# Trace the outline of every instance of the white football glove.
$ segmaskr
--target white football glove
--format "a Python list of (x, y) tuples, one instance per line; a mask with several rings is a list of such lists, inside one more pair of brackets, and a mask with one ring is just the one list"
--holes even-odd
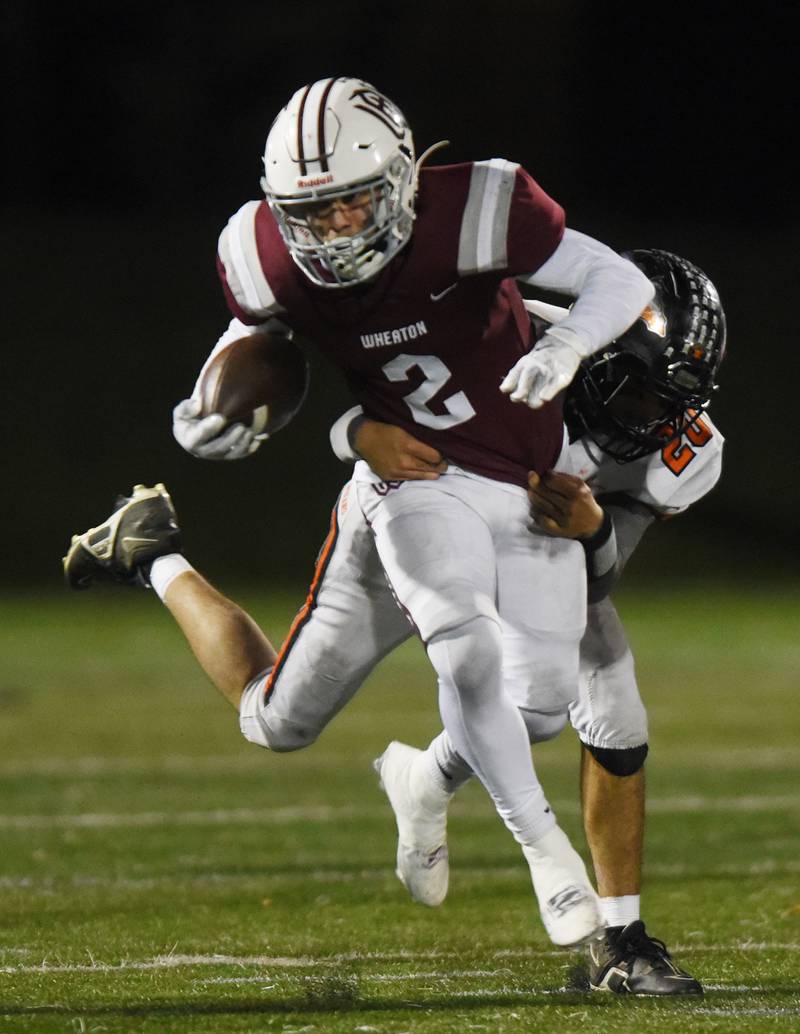
[(572, 381), (583, 358), (576, 349), (547, 331), (533, 349), (519, 360), (508, 373), (500, 385), (501, 392), (509, 394), (512, 402), (523, 402), (533, 409), (537, 409), (550, 401)]
[(249, 456), (259, 447), (262, 439), (256, 437), (252, 431), (243, 424), (237, 423), (226, 426), (225, 416), (215, 413), (205, 417), (200, 416), (201, 405), (199, 399), (189, 398), (178, 403), (173, 410), (173, 433), (176, 440), (187, 452), (198, 458), (210, 460), (237, 460)]

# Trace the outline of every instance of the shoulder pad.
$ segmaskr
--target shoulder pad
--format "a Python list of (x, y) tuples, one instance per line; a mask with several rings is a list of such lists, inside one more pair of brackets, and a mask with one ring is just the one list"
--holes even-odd
[(509, 216), (518, 165), (499, 158), (473, 163), (467, 200), (462, 219), (458, 251), (458, 272), (463, 276), (503, 269), (507, 264), (507, 245)]
[(251, 201), (244, 204), (230, 220), (220, 235), (218, 246), (218, 255), (224, 270), (226, 281), (235, 301), (245, 313), (264, 320), (281, 311), (264, 273), (257, 246), (255, 220), (262, 202)]

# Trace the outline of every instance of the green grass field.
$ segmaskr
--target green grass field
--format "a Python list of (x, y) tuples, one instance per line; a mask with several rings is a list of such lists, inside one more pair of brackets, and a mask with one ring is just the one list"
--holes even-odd
[[(711, 589), (620, 595), (652, 720), (644, 918), (707, 987), (705, 998), (682, 1001), (628, 1000), (581, 991), (578, 954), (553, 951), (539, 923), (524, 861), (478, 786), (467, 787), (450, 812), (451, 893), (436, 911), (411, 904), (393, 874), (394, 826), (369, 763), (391, 737), (422, 745), (438, 729), (432, 680), (421, 648), (412, 643), (388, 661), (314, 748), (291, 755), (271, 755), (242, 741), (233, 712), (206, 682), (157, 600), (125, 591), (13, 598), (2, 601), (2, 753), (0, 965), (0, 1031), (83, 1032), (439, 1032), (703, 1031), (800, 1031), (800, 699), (798, 693), (800, 595), (784, 590)], [(537, 767), (562, 823), (583, 849), (577, 794), (577, 746), (571, 733), (536, 751)], [(300, 593), (295, 598), (242, 598), (276, 640), (287, 627)]]

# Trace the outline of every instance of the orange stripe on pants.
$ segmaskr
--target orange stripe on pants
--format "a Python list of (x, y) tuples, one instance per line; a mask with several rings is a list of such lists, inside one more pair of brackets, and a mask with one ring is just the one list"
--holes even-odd
[(337, 507), (333, 508), (329, 532), (318, 555), (313, 577), (305, 603), (297, 614), (280, 649), (274, 666), (265, 684), (264, 691), (264, 700), (269, 699), (278, 675), (304, 624), (308, 621), (315, 606), (318, 592), (338, 535), (338, 518)]

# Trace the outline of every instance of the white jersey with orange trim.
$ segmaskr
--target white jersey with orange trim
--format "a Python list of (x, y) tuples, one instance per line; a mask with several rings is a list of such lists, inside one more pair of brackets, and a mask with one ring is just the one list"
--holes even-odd
[(679, 514), (703, 497), (714, 487), (721, 475), (724, 438), (708, 415), (704, 414), (678, 438), (659, 451), (631, 462), (621, 464), (604, 454), (586, 436), (568, 446), (562, 453), (555, 470), (576, 475), (587, 482), (595, 496), (621, 492), (663, 515)]

